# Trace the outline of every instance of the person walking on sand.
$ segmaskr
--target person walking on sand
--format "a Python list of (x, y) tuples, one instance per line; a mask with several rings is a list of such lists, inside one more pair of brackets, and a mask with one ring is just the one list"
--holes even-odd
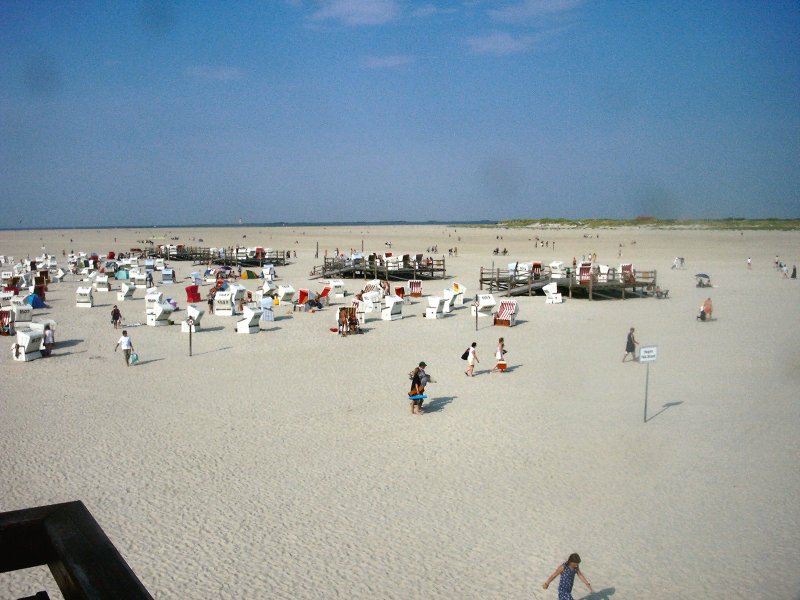
[(747, 267), (749, 270), (752, 269), (752, 264), (751, 257), (748, 257), (747, 260)]
[(424, 395), (425, 386), (429, 380), (429, 377), (424, 370), (427, 366), (423, 360), (411, 373), (411, 387), (409, 392), (410, 402), (410, 406), (411, 414), (422, 414), (423, 399), (414, 397)]
[(50, 357), (55, 343), (53, 330), (51, 328), (50, 324), (46, 324), (44, 328), (42, 345), (43, 344), (44, 348), (41, 353), (45, 357)]
[(636, 361), (636, 347), (639, 343), (635, 338), (634, 331), (635, 333), (635, 328), (631, 327), (627, 337), (625, 354), (622, 360), (623, 364), (629, 356), (627, 355), (632, 355), (633, 360)]
[[(498, 343), (496, 351), (495, 356), (497, 362), (495, 366), (492, 370), (492, 372), (496, 371), (503, 372), (505, 369), (506, 362), (504, 357), (506, 352), (504, 344), (504, 338), (500, 336)], [(502, 368), (500, 367), (502, 362)]]
[(591, 585), (580, 570), (579, 565), (581, 561), (580, 557), (577, 553), (573, 553), (569, 557), (566, 562), (559, 566), (547, 580), (543, 585), (543, 589), (548, 589), (550, 583), (558, 576), (560, 576), (558, 591), (558, 600), (573, 600), (572, 590), (576, 574), (592, 594), (593, 590)]
[(114, 305), (111, 314), (111, 321), (114, 329), (118, 329), (121, 325), (122, 321), (121, 311), (119, 309), (117, 305)]
[(127, 330), (122, 330), (122, 337), (118, 341), (115, 347), (114, 351), (116, 352), (118, 348), (122, 348), (126, 366), (130, 366), (130, 357), (133, 350), (133, 346), (132, 341), (128, 334)]
[(474, 371), (475, 363), (480, 363), (476, 352), (477, 342), (473, 342), (468, 350), (468, 358), (467, 356), (468, 366), (465, 372), (466, 376), (473, 377), (474, 375)]

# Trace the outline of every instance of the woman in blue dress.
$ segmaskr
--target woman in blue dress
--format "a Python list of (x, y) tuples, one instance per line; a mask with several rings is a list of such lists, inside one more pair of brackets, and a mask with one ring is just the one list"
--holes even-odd
[(549, 585), (555, 577), (560, 576), (558, 591), (558, 600), (573, 600), (572, 591), (575, 576), (577, 575), (582, 582), (586, 585), (590, 592), (593, 592), (592, 586), (587, 580), (579, 569), (579, 565), (581, 561), (580, 557), (577, 553), (573, 553), (569, 557), (567, 561), (558, 567), (543, 585), (543, 589), (548, 589)]

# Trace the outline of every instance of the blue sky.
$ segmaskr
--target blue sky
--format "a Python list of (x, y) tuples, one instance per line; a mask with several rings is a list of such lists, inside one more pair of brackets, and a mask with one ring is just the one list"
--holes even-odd
[(257, 2), (0, 2), (0, 227), (71, 226), (295, 221), (464, 220), (550, 217), (628, 218), (644, 214), (667, 218), (800, 217), (800, 5), (796, 1), (696, 2), (553, 0), (445, 0), (433, 3), (402, 0), (264, 0)]

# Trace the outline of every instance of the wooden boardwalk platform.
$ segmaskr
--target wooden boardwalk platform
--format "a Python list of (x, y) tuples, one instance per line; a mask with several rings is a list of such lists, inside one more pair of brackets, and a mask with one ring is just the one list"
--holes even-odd
[(479, 283), (480, 289), (506, 296), (533, 295), (551, 282), (555, 282), (560, 293), (571, 298), (578, 296), (582, 297), (608, 299), (624, 299), (634, 297), (651, 297), (656, 289), (656, 270), (636, 271), (627, 275), (617, 272), (605, 276), (594, 274), (590, 277), (581, 279), (574, 272), (562, 277), (553, 277), (548, 267), (542, 268), (540, 273), (527, 272), (521, 273), (502, 269), (481, 267)]
[(412, 279), (427, 280), (447, 278), (445, 258), (424, 260), (419, 263), (415, 260), (388, 262), (381, 260), (374, 260), (362, 259), (354, 262), (340, 258), (325, 258), (323, 264), (314, 267), (310, 273), (310, 278), (357, 279), (377, 279), (393, 281), (407, 281)]
[(149, 255), (174, 261), (190, 261), (197, 264), (212, 264), (226, 266), (260, 267), (266, 264), (281, 266), (288, 264), (290, 251), (276, 250), (269, 250), (252, 257), (243, 256), (241, 250), (237, 253), (237, 248), (215, 248), (180, 246), (178, 248), (168, 247), (160, 247), (147, 253)]

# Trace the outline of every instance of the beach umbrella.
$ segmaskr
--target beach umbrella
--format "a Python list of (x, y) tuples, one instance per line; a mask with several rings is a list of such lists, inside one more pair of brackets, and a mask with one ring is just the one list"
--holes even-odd
[(699, 273), (694, 276), (698, 278), (710, 279), (710, 276), (704, 273)]

